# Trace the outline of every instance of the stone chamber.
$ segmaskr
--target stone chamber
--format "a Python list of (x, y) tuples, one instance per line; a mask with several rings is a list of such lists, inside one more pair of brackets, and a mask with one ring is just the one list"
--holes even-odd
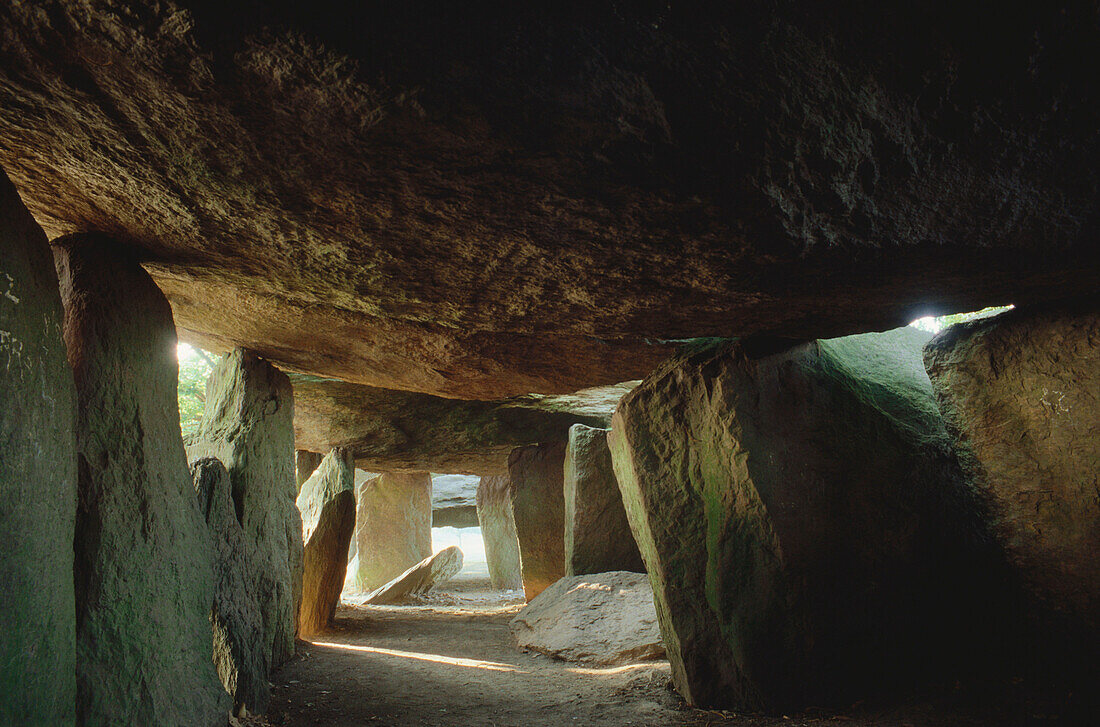
[[(0, 4), (0, 631), (0, 726), (455, 725), (1098, 725), (1100, 713), (1100, 17), (1096, 4), (762, 0), (747, 2), (215, 2), (204, 0), (15, 0)], [(209, 364), (183, 411), (182, 343)]]

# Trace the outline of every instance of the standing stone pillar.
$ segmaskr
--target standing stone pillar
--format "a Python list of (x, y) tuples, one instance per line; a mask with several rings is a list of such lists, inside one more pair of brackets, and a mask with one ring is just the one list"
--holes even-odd
[(510, 483), (506, 476), (487, 476), (481, 478), (476, 492), (477, 513), (492, 587), (499, 590), (515, 590), (522, 587), (519, 545), (513, 513)]
[(999, 591), (976, 592), (989, 568), (990, 542), (981, 532), (978, 507), (957, 466), (920, 357), (927, 335), (911, 329), (817, 341), (762, 357), (736, 343), (719, 343), (695, 350), (662, 366), (619, 403), (608, 439), (628, 515), (648, 570), (675, 686), (689, 703), (783, 710), (806, 704), (838, 703), (949, 676), (966, 653), (984, 654), (972, 641), (972, 631), (1002, 604)]
[(933, 339), (925, 348), (924, 361), (969, 479), (990, 505), (997, 540), (1026, 588), (1045, 643), (1051, 637), (1078, 650), (1093, 664), (1100, 635), (1100, 416), (1100, 316), (1093, 307), (1031, 312), (1023, 309), (952, 326)]
[(334, 449), (326, 456), (312, 475), (303, 485), (296, 504), (302, 515), (304, 543), (303, 592), (298, 614), (298, 634), (304, 638), (324, 631), (332, 620), (347, 573), (349, 545), (355, 528), (354, 462), (349, 451)]
[(508, 471), (513, 497), (513, 512), (520, 549), (523, 586), (526, 600), (530, 600), (565, 575), (564, 532), (564, 505), (563, 478), (565, 442), (530, 445), (513, 450), (509, 457)]
[(358, 566), (356, 586), (361, 590), (368, 591), (380, 587), (432, 554), (431, 535), (432, 510), (431, 501), (431, 477), (428, 472), (418, 473), (388, 473), (372, 476), (358, 487), (356, 513), (356, 531)]
[(191, 462), (192, 479), (198, 501), (208, 527), (214, 552), (215, 589), (210, 618), (213, 629), (214, 662), (225, 690), (233, 698), (235, 714), (261, 714), (266, 711), (270, 698), (268, 654), (264, 646), (260, 607), (256, 599), (253, 573), (249, 571), (245, 534), (237, 519), (228, 472), (219, 460), (207, 457)]
[(200, 430), (192, 437), (187, 452), (191, 459), (210, 456), (220, 459), (230, 474), (234, 502), (248, 545), (250, 567), (255, 577), (256, 597), (260, 605), (267, 659), (273, 669), (293, 655), (297, 608), (301, 595), (303, 546), (300, 514), (296, 506), (292, 388), (288, 377), (269, 363), (239, 348), (221, 358), (207, 380), (205, 406)]
[(77, 432), (79, 504), (74, 547), (77, 630), (77, 719), (80, 724), (225, 725), (229, 704), (212, 662), (210, 611), (214, 586), (212, 546), (195, 498), (181, 437), (177, 400), (176, 337), (170, 305), (145, 271), (115, 244), (97, 235), (73, 235), (57, 241), (56, 258), (65, 313), (64, 336), (77, 388)]
[(576, 424), (570, 428), (564, 463), (565, 546), (566, 572), (569, 576), (617, 571), (646, 572), (638, 548), (630, 529), (618, 484), (613, 471), (610, 451), (607, 442), (607, 430)]
[(53, 260), (45, 236), (32, 219), (4, 172), (0, 169), (0, 585), (0, 712), (0, 725), (73, 725), (76, 696), (75, 667), (75, 611), (73, 587), (73, 540), (76, 512), (75, 390), (61, 335), (62, 312)]
[(295, 457), (296, 482), (299, 494), (303, 484), (314, 472), (320, 464), (323, 458), (322, 454), (304, 450), (296, 450)]

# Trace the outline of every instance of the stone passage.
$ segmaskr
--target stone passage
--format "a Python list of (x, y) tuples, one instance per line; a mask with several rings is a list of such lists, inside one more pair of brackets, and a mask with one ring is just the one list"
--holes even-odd
[(98, 236), (76, 235), (58, 240), (56, 257), (65, 312), (64, 334), (78, 394), (77, 434), (79, 503), (74, 547), (77, 627), (77, 720), (84, 725), (224, 725), (230, 704), (212, 664), (210, 612), (213, 601), (213, 553), (193, 490), (181, 437), (177, 404), (176, 336), (169, 304), (144, 270), (111, 242)]
[(432, 554), (431, 543), (431, 475), (424, 473), (386, 473), (370, 477), (357, 488), (356, 529), (355, 533), (358, 563), (357, 588), (368, 592), (383, 585), (409, 568)]
[(566, 575), (590, 574), (617, 571), (646, 572), (629, 524), (612, 466), (610, 451), (607, 444), (607, 430), (577, 424), (570, 428), (564, 463), (564, 540)]
[[(666, 364), (620, 403), (608, 438), (630, 521), (654, 585), (655, 601), (676, 687), (690, 703), (773, 709), (843, 700), (872, 688), (904, 686), (930, 672), (942, 680), (956, 650), (966, 649), (966, 630), (977, 614), (967, 595), (979, 580), (976, 549), (988, 545), (957, 468), (919, 356), (927, 335), (910, 328), (813, 342), (771, 355), (757, 355), (734, 343), (710, 343)], [(984, 595), (996, 606), (994, 590)]]
[(347, 573), (349, 545), (355, 529), (355, 503), (354, 462), (349, 451), (335, 448), (326, 455), (312, 476), (303, 484), (297, 503), (303, 522), (304, 553), (302, 598), (298, 613), (298, 634), (304, 638), (324, 631), (332, 620)]
[(479, 526), (476, 504), (476, 494), (480, 478), (476, 476), (462, 475), (448, 475), (432, 474), (432, 527), (454, 527), (458, 528), (475, 527)]
[(492, 587), (501, 590), (516, 590), (522, 587), (519, 545), (513, 513), (511, 491), (508, 476), (481, 477), (476, 494), (478, 518)]
[(0, 613), (0, 724), (72, 725), (74, 717), (75, 694), (75, 635), (72, 545), (76, 505), (76, 461), (74, 435), (75, 390), (61, 335), (62, 312), (53, 260), (45, 236), (28, 213), (4, 172), (0, 170), (0, 425), (0, 581), (3, 585)]
[(267, 660), (274, 669), (293, 654), (297, 607), (301, 592), (303, 547), (300, 515), (295, 504), (297, 490), (295, 479), (292, 390), (288, 378), (269, 363), (238, 348), (222, 357), (208, 379), (202, 425), (187, 447), (191, 459), (212, 455), (224, 463), (230, 475), (234, 502), (247, 542), (249, 566), (255, 577), (256, 598), (260, 604)]
[(526, 599), (530, 600), (565, 574), (563, 470), (565, 451), (565, 443), (549, 443), (518, 448), (509, 456), (509, 473), (513, 502), (513, 511), (520, 550), (523, 586)]
[(262, 636), (261, 610), (255, 595), (254, 577), (248, 568), (245, 534), (236, 516), (229, 475), (222, 463), (214, 458), (202, 458), (191, 463), (192, 479), (199, 505), (208, 526), (214, 554), (214, 597), (210, 617), (213, 633), (214, 663), (225, 690), (233, 699), (235, 714), (251, 713), (260, 714), (266, 711), (270, 697), (268, 677), (270, 669)]
[(1045, 619), (1055, 618), (1060, 624), (1046, 623), (1077, 643), (1086, 640), (1094, 651), (1100, 628), (1100, 500), (1096, 491), (1100, 472), (1100, 314), (1093, 309), (1031, 312), (1021, 310), (953, 326), (932, 340), (925, 350), (925, 362), (939, 403), (954, 436), (966, 472), (991, 505), (996, 537)]

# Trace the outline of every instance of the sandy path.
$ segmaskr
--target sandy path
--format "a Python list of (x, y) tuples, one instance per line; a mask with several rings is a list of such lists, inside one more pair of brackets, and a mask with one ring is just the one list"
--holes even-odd
[[(470, 590), (479, 584), (459, 584), (457, 593), (439, 596), (432, 605), (393, 607), (340, 607), (334, 631), (309, 643), (299, 642), (299, 654), (276, 674), (271, 708), (266, 719), (247, 722), (252, 725), (348, 727), (360, 725), (498, 727), (559, 727), (578, 724), (612, 727), (651, 725), (728, 725), (732, 727), (800, 727), (806, 725), (845, 725), (849, 727), (968, 727), (980, 725), (1032, 724), (1031, 719), (977, 718), (922, 704), (878, 712), (861, 709), (858, 714), (814, 712), (804, 715), (765, 717), (701, 711), (686, 707), (669, 686), (667, 661), (613, 669), (590, 669), (518, 651), (512, 644), (507, 622), (522, 605), (500, 594)], [(1066, 724), (1056, 719), (1042, 724)]]

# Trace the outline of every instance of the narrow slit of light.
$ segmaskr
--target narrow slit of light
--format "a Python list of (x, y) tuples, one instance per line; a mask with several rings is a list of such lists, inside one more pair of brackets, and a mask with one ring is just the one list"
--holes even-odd
[(352, 645), (327, 642), (313, 641), (315, 645), (345, 650), (411, 659), (470, 668), (477, 668), (495, 671), (525, 673), (529, 673), (511, 664), (481, 660), (405, 651), (375, 647)]

